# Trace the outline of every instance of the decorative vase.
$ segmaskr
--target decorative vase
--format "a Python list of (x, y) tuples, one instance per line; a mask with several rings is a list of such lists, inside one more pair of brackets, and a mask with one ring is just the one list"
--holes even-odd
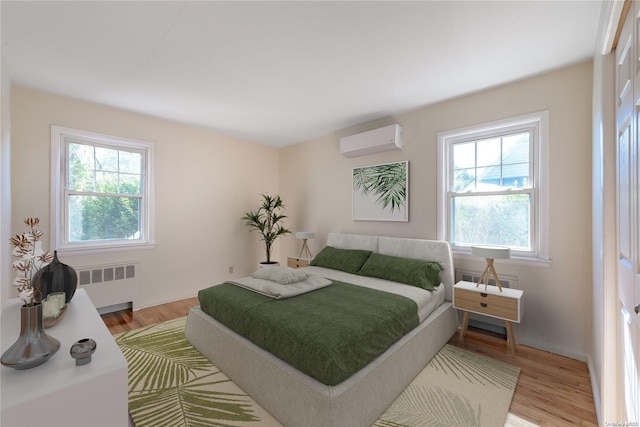
[(92, 356), (96, 350), (97, 344), (95, 340), (89, 338), (85, 338), (76, 342), (72, 345), (70, 349), (70, 356), (76, 360), (76, 365), (81, 366), (85, 365), (91, 362)]
[(74, 268), (59, 261), (57, 255), (57, 251), (54, 251), (54, 258), (51, 263), (42, 268), (36, 272), (32, 280), (34, 286), (40, 290), (43, 299), (47, 297), (50, 293), (59, 292), (66, 292), (66, 303), (70, 302), (74, 294), (77, 287), (78, 277)]
[(21, 325), (20, 334), (16, 342), (1, 356), (0, 364), (19, 370), (26, 370), (40, 365), (44, 363), (57, 352), (61, 345), (59, 341), (44, 332), (43, 324), (42, 307), (41, 302), (31, 306), (24, 306), (20, 307)]
[(267, 268), (279, 266), (279, 262), (278, 261), (274, 261), (268, 262), (264, 261), (259, 263), (259, 267), (260, 269), (265, 268)]

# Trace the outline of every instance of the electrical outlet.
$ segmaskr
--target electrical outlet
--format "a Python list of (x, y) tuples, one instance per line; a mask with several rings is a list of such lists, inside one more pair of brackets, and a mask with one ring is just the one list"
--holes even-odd
[(234, 268), (233, 266), (229, 266), (228, 270), (229, 274), (233, 274)]

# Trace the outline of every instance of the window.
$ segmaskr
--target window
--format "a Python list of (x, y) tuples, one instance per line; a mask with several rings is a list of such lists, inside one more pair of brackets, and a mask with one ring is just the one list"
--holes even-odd
[(52, 216), (52, 233), (56, 248), (61, 251), (82, 251), (100, 249), (120, 249), (128, 247), (138, 247), (153, 244), (153, 219), (152, 177), (153, 145), (145, 142), (135, 141), (73, 129), (51, 126), (52, 150)]
[(507, 246), (511, 248), (513, 257), (548, 258), (548, 211), (547, 200), (548, 196), (547, 169), (548, 112), (537, 113), (466, 128), (438, 133), (438, 202), (438, 237), (451, 243), (454, 252), (470, 254), (470, 246), (480, 244)]

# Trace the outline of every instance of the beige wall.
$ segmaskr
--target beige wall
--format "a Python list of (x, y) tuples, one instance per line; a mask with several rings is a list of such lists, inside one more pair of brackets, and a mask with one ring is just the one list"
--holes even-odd
[[(10, 106), (11, 82), (6, 67), (4, 59), (0, 52), (0, 242), (6, 243), (11, 235), (11, 199), (10, 184), (11, 180), (10, 157)], [(0, 303), (11, 295), (11, 291), (10, 287), (13, 280), (11, 265), (12, 257), (9, 243), (0, 245), (0, 285)]]
[[(240, 218), (246, 210), (256, 208), (260, 192), (276, 192), (278, 188), (279, 153), (277, 149), (222, 136), (212, 132), (103, 106), (14, 86), (11, 99), (12, 129), (12, 229), (14, 234), (23, 231), (22, 219), (29, 216), (39, 216), (45, 233), (44, 248), (49, 247), (50, 167), (50, 124), (155, 143), (156, 245), (154, 249), (85, 256), (60, 256), (62, 263), (81, 266), (133, 261), (140, 261), (139, 275), (143, 283), (142, 307), (193, 296), (204, 287), (232, 277), (247, 276), (264, 256), (256, 235), (247, 232)], [(229, 274), (229, 266), (234, 266), (234, 274)]]
[[(533, 265), (514, 261), (496, 262), (498, 273), (518, 276), (520, 288), (524, 290), (524, 319), (518, 330), (519, 342), (585, 360), (589, 349), (591, 326), (591, 122), (592, 66), (589, 62), (493, 89), (463, 97), (343, 131), (315, 140), (287, 147), (281, 150), (281, 194), (288, 205), (293, 229), (316, 231), (316, 239), (310, 242), (312, 252), (316, 253), (325, 244), (328, 231), (435, 239), (437, 235), (436, 224), (436, 136), (438, 132), (548, 109), (550, 116), (550, 251), (551, 263)], [(409, 223), (351, 221), (351, 168), (409, 159)], [(339, 151), (339, 137), (385, 125), (398, 122), (403, 128), (404, 146), (403, 150), (350, 159), (343, 158)], [(470, 257), (456, 257), (456, 268), (482, 270), (484, 262)], [(288, 239), (283, 246), (283, 254), (295, 255), (299, 252), (298, 242)]]
[[(524, 293), (525, 315), (517, 333), (521, 343), (586, 360), (591, 330), (591, 118), (592, 64), (585, 63), (505, 86), (481, 92), (280, 149), (227, 138), (209, 131), (15, 86), (11, 100), (12, 234), (22, 230), (21, 218), (38, 215), (48, 236), (49, 224), (50, 173), (49, 154), (51, 124), (152, 142), (156, 148), (156, 249), (89, 256), (64, 257), (63, 263), (82, 265), (139, 260), (145, 306), (195, 295), (203, 286), (250, 273), (264, 256), (256, 235), (248, 233), (239, 219), (246, 210), (256, 208), (259, 192), (280, 192), (287, 206), (287, 225), (295, 231), (310, 230), (318, 234), (309, 244), (314, 254), (325, 244), (328, 231), (436, 239), (436, 132), (548, 109), (550, 114), (550, 255), (553, 261), (548, 265), (531, 265), (515, 262), (496, 262), (499, 273), (517, 275)], [(351, 221), (351, 168), (400, 160), (410, 160), (409, 189), (410, 221), (406, 223)], [(339, 154), (339, 137), (396, 122), (403, 126), (405, 149), (348, 160)], [(289, 235), (279, 243), (280, 261), (299, 252), (299, 242)], [(472, 258), (457, 257), (456, 267), (481, 270), (484, 262)], [(230, 266), (234, 266), (234, 274), (227, 273)]]

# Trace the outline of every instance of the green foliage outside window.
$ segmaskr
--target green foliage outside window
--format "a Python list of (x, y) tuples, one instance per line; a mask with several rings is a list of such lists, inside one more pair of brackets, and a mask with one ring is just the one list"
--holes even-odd
[(141, 154), (114, 149), (82, 144), (69, 143), (69, 190), (74, 193), (69, 195), (69, 242), (132, 239), (140, 239), (141, 223)]
[(511, 195), (472, 196), (459, 196), (452, 199), (454, 216), (452, 224), (453, 228), (453, 244), (465, 245), (482, 244), (508, 246), (515, 249), (527, 250), (530, 246), (529, 238), (532, 234), (530, 228), (530, 194), (513, 194)]

